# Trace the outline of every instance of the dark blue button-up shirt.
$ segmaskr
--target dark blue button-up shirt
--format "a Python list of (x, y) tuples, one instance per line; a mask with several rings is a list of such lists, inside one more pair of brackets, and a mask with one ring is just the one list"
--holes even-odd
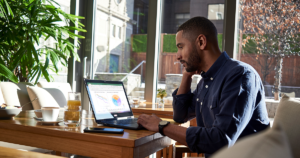
[(265, 129), (270, 126), (265, 103), (265, 97), (263, 85), (259, 75), (250, 65), (230, 58), (224, 51), (207, 72), (201, 74), (202, 78), (193, 93), (189, 92), (186, 94), (176, 95), (178, 89), (173, 92), (173, 99), (174, 120), (181, 123), (193, 119), (196, 115), (197, 123), (197, 127), (189, 127), (186, 132), (186, 141), (191, 151), (201, 153), (206, 153), (206, 157), (213, 153), (225, 145), (231, 146), (241, 137), (255, 133)]

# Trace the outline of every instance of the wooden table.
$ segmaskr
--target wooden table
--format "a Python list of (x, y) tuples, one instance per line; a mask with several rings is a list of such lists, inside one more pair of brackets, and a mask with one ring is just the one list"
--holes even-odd
[(39, 153), (27, 151), (23, 151), (15, 149), (3, 147), (0, 147), (0, 157), (3, 158), (63, 158), (59, 156), (50, 155)]
[(161, 118), (166, 118), (173, 119), (173, 109), (171, 104), (165, 104), (164, 108), (157, 108), (157, 105), (155, 104), (149, 103), (151, 102), (146, 102), (146, 105), (144, 106), (132, 107), (132, 111), (134, 114), (135, 115), (146, 114), (150, 114), (148, 115), (154, 114)]
[[(150, 115), (154, 114), (161, 118), (166, 118), (173, 119), (173, 109), (172, 104), (165, 104), (164, 108), (157, 108), (157, 104), (153, 104), (149, 102), (146, 102), (146, 105), (144, 106), (133, 107), (132, 110), (135, 115), (146, 114)], [(177, 155), (180, 155), (181, 158), (181, 155), (185, 152), (189, 151), (189, 149), (185, 146), (178, 143), (175, 144), (177, 144), (172, 151), (173, 154), (176, 154), (171, 156), (172, 157), (180, 157)], [(194, 120), (189, 121), (182, 126), (186, 127), (193, 126), (197, 126), (197, 124), (196, 119), (192, 119)], [(160, 155), (165, 158), (166, 157), (165, 155), (167, 148), (162, 149), (164, 150), (156, 153), (158, 155)], [(196, 153), (190, 154), (192, 153), (188, 153), (188, 155), (193, 157), (197, 157), (200, 156)], [(173, 151), (174, 149), (175, 151), (174, 153)], [(170, 147), (169, 148), (170, 150)], [(170, 154), (170, 151), (169, 152)], [(163, 152), (163, 155), (162, 153)]]
[(170, 138), (161, 136), (161, 134), (145, 130), (127, 130), (125, 129), (123, 134), (90, 133), (83, 133), (83, 129), (86, 127), (97, 127), (97, 125), (92, 117), (92, 113), (83, 113), (82, 117), (81, 126), (72, 128), (64, 126), (63, 123), (59, 123), (59, 125), (51, 126), (42, 125), (32, 118), (36, 115), (31, 111), (24, 111), (12, 120), (0, 120), (0, 141), (2, 141), (30, 146), (80, 155), (92, 157), (121, 158), (143, 158), (170, 145), (172, 143)]

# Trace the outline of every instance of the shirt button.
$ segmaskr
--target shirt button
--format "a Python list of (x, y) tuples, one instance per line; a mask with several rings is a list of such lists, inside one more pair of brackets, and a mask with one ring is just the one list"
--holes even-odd
[(197, 98), (197, 101), (199, 101), (199, 98)]
[(201, 104), (202, 106), (202, 101)]
[(212, 105), (210, 105), (210, 109), (212, 109)]
[(208, 88), (208, 85), (204, 86), (207, 88)]
[(210, 79), (211, 80), (213, 80), (212, 76)]

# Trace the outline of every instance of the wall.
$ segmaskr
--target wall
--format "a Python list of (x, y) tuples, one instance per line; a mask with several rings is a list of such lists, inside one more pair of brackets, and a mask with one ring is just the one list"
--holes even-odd
[[(300, 75), (299, 77), (300, 69), (300, 56), (289, 56), (291, 57), (287, 57), (283, 58), (282, 76), (282, 80), (281, 85), (284, 86), (293, 86), (300, 87)], [(247, 54), (242, 54), (240, 60), (251, 65), (258, 72), (260, 76), (262, 76), (262, 72), (264, 69), (266, 61), (268, 62), (267, 65), (269, 65), (269, 72), (271, 72), (267, 76), (265, 80), (267, 85), (273, 85), (275, 80), (274, 78), (275, 74), (275, 63), (274, 58), (269, 58), (271, 59), (263, 60), (267, 57), (265, 55)], [(263, 66), (260, 65), (256, 59), (257, 58), (261, 62)]]
[[(208, 16), (208, 5), (211, 4), (225, 4), (225, 0), (208, 0), (210, 1), (202, 0), (191, 0), (190, 4), (191, 8), (190, 6), (191, 13), (190, 11), (191, 18), (197, 16), (202, 16), (207, 18)], [(218, 33), (223, 33), (223, 20), (212, 20), (217, 29)]]
[(164, 3), (163, 13), (162, 22), (162, 32), (165, 33), (176, 33), (177, 31), (176, 21), (175, 16), (176, 14), (185, 13), (190, 13), (190, 0), (165, 0)]

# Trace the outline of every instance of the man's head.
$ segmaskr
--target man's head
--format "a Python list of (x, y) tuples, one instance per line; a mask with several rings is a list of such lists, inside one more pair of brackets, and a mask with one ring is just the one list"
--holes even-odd
[(217, 47), (218, 47), (217, 36), (217, 32), (216, 28), (212, 22), (207, 19), (203, 17), (195, 17), (190, 19), (184, 23), (178, 28), (176, 38), (176, 43), (178, 48), (177, 57), (180, 62), (185, 65), (186, 71), (191, 72), (198, 70), (199, 70), (199, 65), (201, 68), (201, 64), (204, 64), (202, 60), (203, 60), (204, 56), (204, 51), (210, 49)]

